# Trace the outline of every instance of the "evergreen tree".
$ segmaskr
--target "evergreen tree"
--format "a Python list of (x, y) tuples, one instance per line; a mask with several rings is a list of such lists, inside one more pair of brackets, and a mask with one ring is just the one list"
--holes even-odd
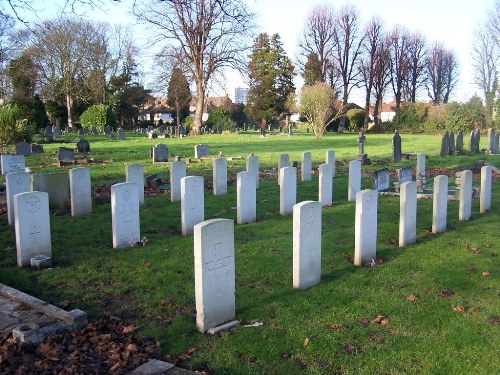
[(189, 115), (189, 105), (192, 97), (188, 81), (182, 70), (174, 66), (168, 86), (167, 99), (167, 104), (174, 109), (173, 117), (176, 121), (177, 126), (180, 126), (185, 118)]
[(316, 83), (324, 81), (322, 72), (322, 68), (321, 63), (318, 57), (317, 53), (313, 52), (308, 55), (307, 61), (304, 67), (304, 72), (303, 70), (302, 76), (304, 80), (304, 84), (310, 86), (314, 85)]

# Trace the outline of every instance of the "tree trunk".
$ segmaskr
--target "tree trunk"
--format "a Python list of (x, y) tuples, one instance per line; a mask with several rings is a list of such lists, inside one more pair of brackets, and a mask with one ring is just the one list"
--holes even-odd
[(73, 105), (73, 101), (70, 94), (66, 94), (67, 113), (68, 115), (68, 128), (73, 128)]
[(370, 108), (370, 104), (371, 88), (369, 89), (367, 89), (365, 103), (365, 116), (364, 121), (363, 128), (365, 132), (368, 131), (369, 115)]
[(178, 128), (181, 125), (180, 120), (181, 111), (180, 106), (177, 102), (176, 107), (176, 121)]
[(204, 104), (204, 91), (201, 83), (197, 84), (197, 98), (196, 109), (195, 114), (193, 120), (193, 125), (192, 134), (195, 135), (199, 135), (201, 130)]

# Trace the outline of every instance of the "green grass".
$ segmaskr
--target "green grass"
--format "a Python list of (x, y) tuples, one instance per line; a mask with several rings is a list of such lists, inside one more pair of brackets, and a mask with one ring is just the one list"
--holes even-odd
[[(465, 222), (458, 221), (458, 201), (449, 201), (447, 232), (437, 235), (428, 232), (432, 219), (432, 200), (418, 200), (417, 243), (403, 248), (397, 247), (399, 212), (399, 197), (380, 196), (378, 212), (378, 255), (383, 263), (374, 268), (357, 268), (351, 263), (354, 252), (354, 204), (347, 202), (347, 167), (344, 162), (334, 181), (334, 206), (322, 210), (322, 283), (306, 291), (292, 289), (292, 218), (279, 216), (279, 189), (275, 178), (263, 180), (257, 193), (258, 223), (235, 226), (236, 294), (236, 317), (244, 322), (261, 321), (263, 326), (256, 328), (237, 328), (214, 337), (200, 334), (195, 327), (193, 238), (180, 236), (180, 204), (170, 202), (167, 195), (146, 198), (146, 206), (141, 209), (141, 234), (150, 239), (147, 247), (113, 250), (111, 244), (111, 215), (109, 205), (99, 205), (89, 217), (51, 216), (54, 268), (40, 272), (16, 268), (14, 235), (5, 215), (0, 217), (0, 281), (53, 303), (69, 301), (69, 308), (82, 308), (93, 318), (105, 310), (141, 325), (140, 333), (157, 336), (161, 343), (162, 353), (175, 356), (197, 349), (182, 365), (197, 368), (209, 367), (217, 374), (472, 374), (494, 374), (500, 367), (498, 355), (500, 328), (487, 320), (492, 316), (499, 317), (500, 182), (496, 179), (493, 189), (493, 209), (485, 214), (479, 214), (479, 201), (474, 199), (472, 220)], [(245, 156), (252, 152), (259, 156), (262, 169), (276, 168), (279, 152), (289, 152), (291, 160), (299, 161), (301, 152), (311, 150), (315, 166), (322, 162), (326, 149), (336, 150), (337, 160), (353, 158), (357, 151), (356, 134), (330, 135), (319, 141), (310, 135), (278, 136), (260, 139), (254, 134), (211, 136), (150, 141), (128, 133), (125, 142), (98, 142), (96, 138), (89, 137), (94, 158), (106, 161), (106, 165), (91, 166), (93, 185), (124, 180), (124, 165), (128, 162), (145, 163), (147, 172), (165, 173), (168, 168), (163, 164), (151, 165), (148, 148), (159, 142), (165, 142), (172, 153), (193, 158), (195, 143), (209, 143), (212, 156), (222, 150), (225, 156)], [(426, 152), (429, 156), (428, 167), (468, 168), (476, 159), (487, 159), (498, 165), (499, 156), (478, 156), (438, 157), (440, 138), (432, 136), (402, 135), (404, 152)], [(236, 218), (236, 186), (229, 184), (228, 195), (216, 197), (210, 191), (205, 194), (205, 218)], [(391, 136), (369, 134), (365, 150), (371, 159), (380, 164), (366, 169), (416, 164), (414, 160), (390, 164)], [(48, 153), (26, 159), (33, 171), (62, 170), (52, 165), (57, 144), (44, 147)], [(298, 182), (298, 201), (317, 199), (318, 179), (315, 175), (312, 182)], [(210, 176), (211, 162), (190, 163), (188, 173)], [(366, 319), (370, 321), (379, 314), (389, 318), (388, 324), (361, 324)], [(243, 168), (245, 161), (229, 161), (229, 165), (234, 173)], [(363, 179), (363, 188), (371, 188), (371, 180)], [(411, 293), (419, 298), (414, 303), (406, 300)], [(465, 312), (453, 311), (455, 306), (464, 306)], [(453, 291), (449, 297), (442, 296), (442, 291)], [(334, 323), (343, 325), (336, 330), (331, 327)], [(474, 186), (480, 185), (476, 175)]]

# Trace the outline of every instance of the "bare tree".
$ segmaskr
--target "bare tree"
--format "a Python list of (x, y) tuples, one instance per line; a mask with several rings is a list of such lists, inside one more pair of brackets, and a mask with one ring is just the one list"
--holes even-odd
[(396, 112), (399, 112), (403, 91), (403, 86), (408, 75), (410, 64), (408, 51), (410, 42), (410, 38), (408, 32), (399, 26), (396, 26), (388, 36), (388, 45), (390, 53), (390, 65), (391, 83), (395, 98), (396, 104)]
[(13, 26), (14, 22), (11, 17), (8, 17), (4, 19), (0, 19), (0, 103), (5, 102), (8, 96), (10, 87), (7, 73), (7, 69), (8, 63), (12, 53), (12, 44), (10, 38), (10, 32)]
[(381, 19), (377, 17), (373, 17), (366, 26), (365, 37), (363, 45), (365, 52), (360, 64), (360, 72), (362, 76), (365, 89), (365, 115), (363, 128), (366, 132), (368, 130), (369, 116), (372, 92), (375, 74), (377, 55), (378, 50), (381, 45), (381, 41), (383, 37), (382, 30), (383, 27)]
[(455, 54), (451, 51), (445, 49), (441, 43), (435, 43), (432, 48), (428, 51), (426, 59), (427, 87), (429, 97), (435, 105), (436, 104), (447, 103), (451, 92), (458, 80), (458, 62)]
[(389, 48), (387, 43), (387, 39), (381, 40), (376, 52), (374, 61), (373, 80), (374, 113), (373, 114), (375, 127), (379, 125), (379, 118), (380, 110), (386, 90), (390, 82), (391, 78), (390, 69), (391, 71), (391, 57)]
[[(362, 46), (365, 36), (361, 31), (360, 26), (359, 12), (353, 5), (348, 5), (341, 8), (336, 18), (336, 23), (334, 31), (334, 39), (335, 45), (332, 56), (337, 70), (342, 83), (342, 107), (346, 106), (351, 91), (354, 87), (358, 87), (362, 78), (359, 71), (358, 66), (362, 50)], [(345, 125), (345, 116), (341, 116), (339, 127), (339, 132), (343, 132)]]
[(241, 71), (245, 70), (245, 54), (251, 47), (251, 33), (253, 29), (253, 15), (247, 8), (243, 0), (203, 0), (199, 1), (177, 0), (170, 1), (154, 0), (148, 0), (134, 6), (134, 12), (139, 20), (150, 24), (159, 30), (158, 42), (164, 42), (168, 43), (163, 50), (163, 55), (177, 61), (182, 70), (189, 73), (196, 86), (196, 110), (193, 123), (193, 134), (199, 134), (202, 123), (202, 117), (207, 86), (216, 73), (222, 71), (227, 67), (235, 68)]
[(408, 75), (403, 87), (403, 96), (405, 101), (416, 102), (417, 93), (420, 87), (424, 86), (425, 80), (425, 52), (426, 44), (424, 36), (420, 33), (414, 33), (409, 36), (408, 51), (408, 60), (409, 64), (408, 69)]

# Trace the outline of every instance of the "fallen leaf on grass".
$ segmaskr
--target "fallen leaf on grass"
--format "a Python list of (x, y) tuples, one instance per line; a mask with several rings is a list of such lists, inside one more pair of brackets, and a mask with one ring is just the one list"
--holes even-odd
[(399, 245), (399, 243), (398, 239), (394, 238), (391, 238), (388, 240), (389, 244), (396, 245), (400, 246)]
[(465, 310), (464, 306), (460, 305), (459, 305), (452, 307), (453, 311), (460, 312), (464, 312)]
[(448, 297), (454, 294), (454, 292), (450, 290), (443, 290), (438, 292), (438, 296), (443, 297)]
[(343, 325), (339, 323), (335, 323), (330, 326), (333, 329), (337, 330), (341, 328), (342, 326)]
[(128, 326), (125, 326), (123, 329), (123, 333), (128, 333), (133, 332), (141, 327), (133, 325), (132, 325)]
[(500, 317), (493, 316), (489, 316), (487, 319), (488, 322), (495, 324), (500, 324)]
[(386, 316), (382, 315), (377, 315), (371, 322), (372, 324), (376, 324), (385, 325), (389, 323), (389, 319)]
[(310, 342), (307, 336), (304, 341), (304, 347), (306, 347), (309, 343)]
[(136, 352), (138, 350), (136, 345), (132, 343), (130, 344), (126, 347), (126, 351), (127, 350), (131, 352)]
[(482, 272), (482, 276), (486, 276), (485, 277), (490, 275), (491, 274), (487, 271), (483, 271), (485, 272)]
[(406, 299), (411, 302), (416, 302), (418, 300), (418, 296), (417, 298), (414, 294), (410, 294), (412, 295), (409, 295)]
[(348, 353), (351, 354), (355, 351), (355, 347), (352, 344), (348, 343), (343, 343), (345, 344), (342, 344), (343, 349)]
[(160, 304), (164, 306), (168, 306), (172, 305), (172, 301), (169, 299), (164, 299), (160, 301)]
[(480, 247), (478, 247), (474, 246), (469, 243), (468, 245), (467, 243), (467, 248), (475, 254), (481, 254), (481, 252), (482, 252)]
[(366, 317), (361, 317), (360, 319), (360, 323), (364, 326), (370, 325), (369, 324), (370, 322), (369, 321)]

